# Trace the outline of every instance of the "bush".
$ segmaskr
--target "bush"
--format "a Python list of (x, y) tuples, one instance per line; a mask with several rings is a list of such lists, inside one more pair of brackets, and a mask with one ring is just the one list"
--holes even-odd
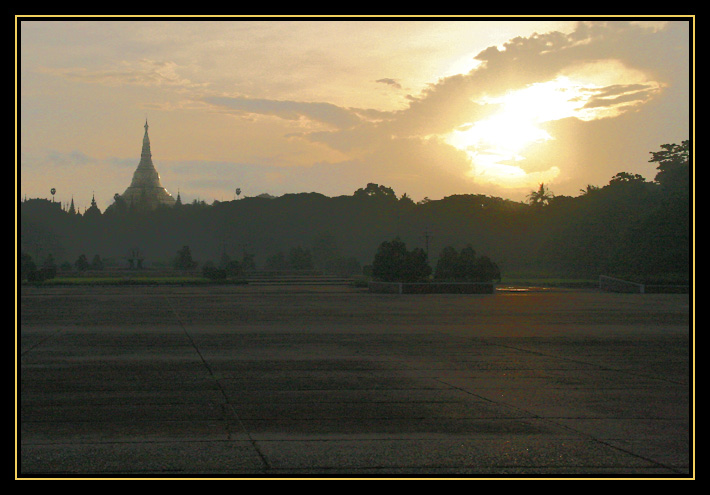
[(204, 277), (213, 280), (225, 280), (227, 277), (227, 273), (226, 269), (217, 268), (212, 261), (208, 261), (203, 264), (202, 272)]
[(189, 246), (183, 246), (178, 252), (173, 264), (176, 269), (183, 270), (187, 270), (195, 268), (197, 266), (197, 262), (193, 260)]
[(242, 264), (235, 260), (231, 260), (226, 264), (225, 269), (227, 277), (234, 278), (242, 276), (244, 271), (243, 272)]
[(103, 261), (100, 256), (96, 254), (92, 261), (90, 266), (92, 270), (102, 270), (104, 269), (104, 265)]
[(74, 264), (77, 270), (80, 271), (84, 271), (88, 269), (90, 265), (89, 264), (88, 260), (85, 254), (81, 254), (75, 262)]
[(428, 264), (426, 254), (421, 248), (416, 248), (412, 251), (408, 251), (404, 242), (397, 237), (392, 242), (385, 241), (379, 247), (372, 264), (372, 276), (377, 280), (388, 282), (416, 282), (426, 280), (431, 273), (431, 268)]
[(20, 276), (21, 280), (26, 280), (31, 272), (36, 270), (36, 266), (31, 256), (27, 253), (21, 251), (20, 266)]
[(42, 266), (41, 270), (43, 274), (44, 279), (52, 279), (56, 277), (57, 271), (57, 267), (51, 254), (49, 254), (45, 260)]
[(500, 281), (501, 276), (499, 267), (486, 256), (477, 257), (471, 245), (467, 245), (458, 254), (453, 247), (448, 246), (443, 249), (438, 260), (434, 276), (435, 280), (446, 281), (487, 282)]

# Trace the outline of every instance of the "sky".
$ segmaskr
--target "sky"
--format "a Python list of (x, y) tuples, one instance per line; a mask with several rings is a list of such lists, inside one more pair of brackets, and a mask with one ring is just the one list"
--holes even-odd
[(329, 196), (349, 195), (373, 181), (417, 201), (459, 194), (483, 194), (521, 201), (542, 182), (555, 195), (578, 196), (588, 185), (603, 186), (618, 172), (637, 173), (652, 181), (657, 171), (650, 154), (664, 144), (691, 139), (692, 58), (691, 19), (679, 17), (571, 18), (332, 18), (44, 18), (22, 17), (17, 27), (17, 149), (18, 193), (23, 197), (52, 199), (67, 204), (72, 198), (79, 209), (88, 207), (93, 196), (102, 211), (128, 187), (139, 161), (146, 118), (148, 123), (153, 162), (167, 191), (183, 200), (225, 201), (260, 194), (316, 192)]

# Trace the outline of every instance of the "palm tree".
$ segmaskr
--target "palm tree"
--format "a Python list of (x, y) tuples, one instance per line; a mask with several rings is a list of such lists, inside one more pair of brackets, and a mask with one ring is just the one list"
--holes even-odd
[(554, 196), (552, 192), (545, 188), (544, 183), (540, 183), (539, 189), (537, 191), (533, 191), (527, 196), (529, 204), (536, 207), (541, 207), (547, 205)]
[(599, 186), (595, 186), (590, 184), (588, 184), (586, 188), (587, 189), (580, 189), (580, 194), (583, 195), (587, 195), (594, 192), (600, 190)]

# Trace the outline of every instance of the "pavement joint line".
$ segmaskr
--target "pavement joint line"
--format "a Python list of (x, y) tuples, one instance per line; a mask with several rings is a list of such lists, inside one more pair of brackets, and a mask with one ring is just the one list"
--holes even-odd
[[(150, 353), (136, 356), (141, 360), (135, 364), (132, 354), (125, 364), (113, 359), (111, 363), (142, 366), (134, 369), (160, 373), (155, 380), (141, 381), (137, 388), (132, 375), (112, 381), (108, 389), (114, 392), (106, 403), (102, 401), (96, 414), (79, 414), (82, 424), (95, 423), (89, 426), (72, 425), (71, 415), (65, 415), (73, 400), (78, 405), (88, 398), (93, 403), (93, 395), (86, 395), (106, 389), (91, 376), (94, 364), (103, 360), (90, 356), (83, 357), (65, 351), (74, 343), (76, 327), (57, 325), (44, 309), (45, 299), (32, 301), (31, 309), (37, 306), (38, 321), (28, 323), (30, 329), (37, 325), (37, 333), (30, 333), (23, 342), (22, 371), (28, 368), (28, 388), (30, 395), (23, 403), (31, 411), (34, 406), (51, 408), (52, 414), (62, 435), (46, 434), (44, 423), (53, 423), (46, 415), (34, 413), (27, 416), (39, 416), (30, 430), (37, 452), (52, 452), (51, 445), (76, 445), (78, 449), (113, 443), (110, 436), (92, 434), (103, 430), (103, 422), (89, 419), (104, 418), (105, 424), (123, 434), (124, 428), (113, 424), (156, 423), (155, 429), (140, 426), (129, 429), (135, 437), (115, 436), (120, 443), (136, 444), (127, 439), (132, 438), (137, 442), (161, 443), (200, 443), (208, 451), (215, 449), (222, 452), (230, 445), (251, 458), (246, 473), (276, 475), (280, 473), (312, 473), (316, 469), (323, 473), (336, 472), (341, 475), (347, 472), (370, 473), (387, 472), (393, 469), (398, 473), (422, 469), (422, 474), (432, 470), (471, 469), (470, 464), (450, 466), (456, 459), (443, 458), (428, 464), (409, 456), (408, 450), (397, 444), (411, 464), (406, 463), (392, 467), (389, 458), (383, 458), (373, 466), (363, 465), (359, 458), (351, 459), (350, 467), (336, 467), (332, 458), (325, 456), (319, 458), (311, 453), (306, 460), (314, 464), (293, 463), (289, 453), (282, 459), (277, 447), (279, 442), (288, 442), (294, 454), (301, 452), (300, 443), (304, 449), (319, 448), (310, 441), (326, 442), (337, 440), (347, 442), (342, 448), (359, 439), (348, 436), (352, 432), (366, 431), (357, 421), (342, 427), (337, 423), (338, 418), (328, 418), (327, 429), (309, 428), (302, 430), (298, 427), (298, 422), (324, 419), (311, 416), (328, 410), (304, 408), (307, 418), (298, 418), (285, 425), (278, 423), (264, 425), (259, 415), (265, 405), (272, 403), (261, 392), (315, 392), (314, 397), (332, 397), (321, 392), (341, 391), (353, 397), (352, 392), (363, 391), (374, 393), (381, 391), (423, 391), (427, 398), (432, 390), (441, 390), (447, 396), (454, 396), (463, 404), (478, 400), (489, 418), (471, 417), (469, 408), (463, 412), (468, 418), (455, 417), (461, 421), (447, 425), (451, 418), (448, 411), (441, 411), (447, 423), (441, 431), (449, 432), (452, 439), (489, 438), (491, 429), (478, 429), (468, 426), (469, 420), (494, 418), (498, 420), (522, 421), (538, 427), (533, 431), (527, 428), (505, 430), (505, 435), (544, 434), (548, 446), (561, 439), (572, 441), (570, 453), (590, 451), (588, 459), (586, 455), (558, 459), (569, 463), (561, 467), (550, 463), (550, 459), (542, 458), (540, 466), (531, 459), (521, 459), (525, 464), (510, 463), (513, 459), (496, 458), (492, 464), (479, 466), (494, 475), (495, 469), (540, 472), (561, 469), (570, 472), (607, 469), (616, 471), (626, 468), (638, 474), (664, 473), (668, 478), (688, 474), (688, 448), (686, 441), (688, 418), (679, 409), (688, 399), (686, 387), (690, 387), (690, 400), (694, 389), (693, 378), (689, 383), (682, 380), (680, 364), (686, 364), (688, 341), (668, 341), (671, 349), (678, 354), (667, 355), (662, 334), (653, 329), (647, 339), (645, 332), (640, 343), (651, 346), (640, 354), (624, 345), (618, 346), (615, 337), (626, 344), (625, 333), (613, 334), (602, 342), (609, 355), (608, 359), (597, 353), (578, 352), (576, 347), (557, 348), (549, 345), (559, 341), (545, 340), (560, 336), (556, 327), (552, 335), (544, 333), (548, 328), (541, 329), (543, 340), (516, 339), (518, 327), (511, 326), (512, 336), (499, 336), (498, 328), (484, 328), (489, 333), (469, 335), (468, 327), (461, 329), (456, 325), (450, 329), (445, 325), (427, 324), (412, 329), (417, 338), (409, 342), (409, 319), (395, 328), (398, 333), (388, 334), (386, 328), (363, 331), (372, 319), (353, 320), (344, 325), (344, 337), (337, 336), (319, 337), (321, 332), (326, 335), (328, 319), (315, 315), (312, 322), (318, 325), (313, 342), (309, 334), (305, 341), (299, 334), (308, 331), (309, 318), (297, 319), (297, 327), (279, 328), (290, 324), (291, 305), (287, 307), (275, 317), (267, 319), (259, 317), (254, 320), (254, 328), (242, 327), (240, 315), (224, 317), (226, 323), (241, 323), (236, 329), (238, 333), (245, 332), (245, 341), (266, 350), (274, 349), (280, 352), (265, 364), (280, 370), (274, 377), (275, 382), (270, 381), (268, 375), (256, 384), (248, 381), (249, 376), (219, 374), (222, 366), (221, 356), (229, 363), (233, 357), (228, 350), (210, 346), (211, 339), (203, 340), (203, 331), (213, 332), (209, 324), (219, 324), (222, 320), (213, 320), (209, 298), (204, 300), (206, 313), (194, 313), (189, 294), (160, 294), (168, 303), (155, 322), (176, 337), (179, 363), (188, 362), (190, 367), (176, 368), (161, 361), (146, 368), (147, 358), (154, 358), (153, 339), (149, 339)], [(194, 380), (181, 372), (185, 370), (199, 377), (199, 390), (209, 390), (209, 394), (195, 394), (195, 401), (190, 401), (190, 414), (195, 411), (191, 404), (204, 405), (209, 398), (209, 435), (200, 434), (205, 428), (194, 429), (190, 426), (163, 428), (161, 419), (130, 420), (130, 408), (154, 414), (152, 397), (159, 401), (168, 396), (168, 403), (156, 402), (159, 406), (181, 405), (192, 396)], [(599, 392), (591, 395), (590, 399), (603, 401), (604, 408), (590, 407), (580, 408), (573, 405), (579, 389), (585, 395), (590, 388), (574, 386), (580, 384), (598, 384)], [(153, 469), (139, 469), (143, 466), (129, 464), (121, 468), (119, 472), (136, 473), (142, 472), (183, 473), (190, 472), (190, 468), (158, 466)], [(606, 407), (607, 405), (618, 406), (617, 399), (629, 400), (626, 395), (616, 392), (628, 388), (650, 390), (657, 388), (659, 393), (642, 392), (628, 395), (633, 404), (645, 405), (648, 400), (648, 407)], [(64, 369), (80, 365), (87, 378), (76, 386), (61, 388), (69, 376)], [(546, 396), (529, 397), (527, 391), (533, 392), (536, 387), (552, 389), (554, 397), (562, 399), (559, 405), (536, 402)], [(416, 429), (418, 435), (393, 438), (384, 434), (374, 440), (404, 440), (433, 439), (426, 433), (435, 431), (426, 424)], [(385, 356), (367, 368), (340, 368), (340, 364), (356, 358), (371, 359), (376, 356)], [(93, 319), (94, 313), (89, 314), (86, 319), (101, 330), (105, 324), (110, 330), (115, 322), (111, 317), (119, 311), (113, 311), (105, 316), (98, 312), (99, 319)], [(505, 408), (529, 409), (538, 413), (533, 416), (502, 418), (491, 415), (490, 410), (506, 417)], [(247, 353), (246, 375), (256, 374), (264, 364)], [(304, 378), (330, 371), (339, 372), (332, 381), (314, 383)], [(189, 395), (187, 384), (177, 383), (167, 374), (177, 369), (190, 382)], [(120, 413), (115, 420), (102, 414), (103, 408), (117, 404)], [(270, 417), (279, 419), (291, 416), (290, 408), (280, 406)], [(278, 338), (279, 334), (297, 335), (294, 339), (286, 343), (288, 352), (282, 353), (283, 341)], [(316, 345), (303, 360), (299, 358), (302, 343)], [(293, 401), (301, 401), (300, 396), (278, 395), (286, 406)], [(362, 375), (352, 386), (338, 387), (354, 374)], [(333, 403), (347, 405), (348, 400), (317, 400), (316, 405)], [(387, 422), (385, 431), (406, 432), (394, 423)], [(649, 369), (653, 363), (641, 366), (648, 361), (646, 355), (657, 359), (658, 371)], [(336, 438), (320, 436), (322, 431), (335, 431), (343, 433)], [(36, 459), (38, 463), (33, 473), (42, 473), (48, 468)], [(57, 376), (41, 373), (44, 367), (52, 370), (61, 369)], [(521, 367), (511, 367), (506, 358), (521, 361)], [(446, 404), (452, 401), (435, 400), (416, 403)], [(114, 351), (112, 344), (100, 350), (101, 355)], [(436, 421), (436, 417), (420, 417), (419, 411), (406, 411), (415, 414), (421, 419)], [(332, 354), (333, 344), (337, 344), (345, 351)], [(493, 389), (498, 388), (508, 392), (511, 396), (499, 395)], [(265, 454), (260, 463), (252, 448)], [(450, 338), (441, 340), (443, 344), (436, 346), (439, 333)], [(172, 390), (185, 390), (178, 401)], [(659, 404), (660, 399), (670, 407), (654, 408), (653, 404)], [(92, 472), (106, 472), (106, 465), (100, 470), (94, 463)], [(66, 472), (71, 473), (78, 469), (71, 465), (65, 465)], [(146, 303), (146, 312), (155, 304), (156, 298)], [(600, 363), (574, 366), (582, 360)], [(339, 421), (357, 419), (346, 413)], [(171, 421), (178, 423), (191, 423), (190, 418)], [(309, 366), (317, 359), (324, 365), (320, 367)], [(408, 404), (410, 401), (384, 401), (385, 403)], [(372, 373), (374, 381), (359, 381)], [(145, 439), (139, 435), (146, 430), (152, 435)], [(506, 370), (522, 371), (518, 375), (508, 374)], [(268, 328), (262, 333), (261, 323), (269, 323)], [(198, 407), (197, 422), (204, 416)], [(366, 411), (379, 415), (380, 408)], [(253, 401), (241, 393), (254, 394)], [(337, 443), (326, 449), (340, 449)], [(138, 400), (133, 402), (134, 392), (138, 392)], [(586, 420), (605, 420), (594, 424)], [(116, 379), (119, 375), (111, 374), (108, 379)], [(691, 408), (691, 433), (694, 425)], [(479, 352), (484, 357), (481, 361), (476, 357)], [(659, 335), (662, 339), (651, 341), (653, 337)], [(171, 436), (160, 435), (164, 431), (168, 432)], [(394, 418), (403, 421), (414, 418)], [(146, 444), (151, 452), (156, 448)], [(223, 331), (231, 333), (232, 326)], [(569, 343), (577, 345), (577, 338)], [(667, 370), (668, 374), (660, 374), (661, 370)], [(66, 306), (73, 302), (61, 301)], [(192, 441), (184, 432), (191, 433)], [(102, 346), (104, 340), (95, 340)], [(383, 372), (382, 376), (377, 372), (381, 367)], [(634, 359), (629, 361), (629, 351)], [(372, 439), (362, 438), (365, 443)], [(559, 395), (553, 390), (562, 390)], [(629, 387), (620, 386), (627, 382)], [(71, 317), (72, 313), (61, 316)], [(566, 389), (572, 393), (565, 395)]]
[(20, 357), (24, 357), (30, 352), (44, 344), (46, 342), (54, 338), (59, 334), (63, 332), (63, 329), (60, 328), (38, 342), (31, 346), (23, 352), (21, 352)]
[[(460, 387), (455, 386), (447, 383), (440, 379), (436, 380), (473, 396), (500, 406), (509, 408), (531, 415), (531, 419), (537, 419), (571, 432), (578, 436), (583, 437), (623, 453), (650, 463), (658, 467), (671, 470), (680, 474), (684, 473), (673, 466), (669, 466), (609, 443), (588, 433), (575, 429), (570, 426), (553, 421), (551, 417), (541, 416), (537, 414), (520, 407), (515, 406), (507, 403), (492, 400)], [(581, 419), (577, 417), (565, 418), (568, 419)], [(566, 419), (564, 418), (556, 418), (559, 419)], [(581, 418), (586, 420), (587, 418)]]
[[(219, 379), (216, 375), (196, 344), (194, 340), (187, 330), (178, 312), (167, 294), (163, 294), (164, 298), (170, 307), (182, 330), (207, 370), (210, 376), (215, 382), (225, 402), (224, 404), (229, 408), (234, 415), (243, 433), (247, 435), (248, 439), (263, 465), (264, 469), (269, 469), (270, 465), (266, 456), (262, 453), (254, 439), (246, 428), (234, 407), (230, 402), (228, 395), (222, 386)], [(225, 424), (225, 430), (229, 439), (231, 439), (230, 422), (223, 418), (222, 420)], [(223, 417), (227, 415), (223, 413)]]
[(675, 385), (684, 385), (684, 383), (657, 376), (634, 372), (628, 370), (613, 368), (577, 359), (552, 355), (536, 351), (520, 348), (514, 346), (492, 343), (491, 345), (533, 354), (549, 358), (592, 366), (594, 366), (603, 371), (609, 371), (656, 380), (669, 383)]
[[(496, 405), (512, 409), (530, 416), (531, 417), (523, 419), (537, 419), (543, 421), (571, 432), (581, 437), (585, 437), (595, 442), (623, 453), (650, 463), (661, 468), (670, 470), (679, 474), (683, 474), (683, 471), (629, 451), (606, 442), (590, 434), (575, 429), (566, 425), (557, 423), (549, 418), (537, 414), (520, 407), (515, 406), (511, 404), (496, 401), (480, 395), (461, 387), (449, 383), (438, 376), (434, 376), (430, 378), (444, 385), (461, 391), (469, 395)], [(513, 346), (505, 346), (500, 344), (485, 342), (488, 345), (497, 346), (542, 356), (590, 364), (585, 362), (576, 360), (547, 355), (543, 353), (517, 348)], [(596, 365), (601, 369), (608, 371), (620, 371), (609, 368), (606, 368)], [(409, 368), (416, 371), (422, 368), (413, 366)], [(640, 375), (631, 373), (633, 375), (639, 376)], [(436, 330), (433, 331), (440, 333)]]
[[(484, 337), (478, 337), (472, 336), (467, 338), (489, 346), (500, 347), (506, 349), (511, 349), (517, 351), (554, 359), (592, 366), (604, 371), (610, 371), (656, 380), (667, 382), (676, 385), (686, 385), (686, 382), (679, 382), (661, 377), (642, 373), (635, 373), (628, 370), (621, 369), (617, 369), (577, 359), (552, 355), (541, 352), (504, 344), (489, 341)], [(448, 335), (443, 331), (434, 329), (433, 332), (444, 335)], [(564, 370), (564, 368), (559, 369)]]

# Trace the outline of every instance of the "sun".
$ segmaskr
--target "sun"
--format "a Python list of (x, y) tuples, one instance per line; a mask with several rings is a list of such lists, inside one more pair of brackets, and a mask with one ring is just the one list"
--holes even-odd
[[(489, 118), (465, 125), (454, 131), (446, 137), (447, 142), (459, 149), (465, 150), (471, 157), (474, 168), (472, 175), (483, 181), (492, 182), (511, 187), (522, 187), (521, 182), (529, 182), (533, 185), (540, 177), (530, 177), (520, 165), (525, 158), (524, 153), (531, 145), (545, 142), (554, 139), (541, 125), (546, 122), (576, 115), (585, 104), (584, 88), (564, 76), (548, 82), (535, 84), (520, 90), (508, 93), (499, 97), (482, 99), (481, 103), (498, 106), (498, 111)], [(550, 174), (555, 175), (560, 171), (555, 168), (550, 170)]]
[(505, 187), (524, 187), (535, 186), (542, 181), (548, 182), (559, 175), (560, 169), (554, 166), (543, 172), (527, 173), (524, 167), (526, 158), (533, 145), (543, 144), (554, 139), (544, 128), (547, 122), (573, 117), (583, 121), (615, 117), (647, 101), (662, 89), (662, 84), (649, 79), (639, 71), (631, 69), (614, 60), (604, 60), (573, 67), (551, 80), (533, 84), (498, 96), (479, 98), (476, 102), (496, 109), (495, 113), (488, 118), (465, 124), (443, 137), (449, 144), (469, 154), (472, 168), (470, 175), (480, 182), (492, 183)]

